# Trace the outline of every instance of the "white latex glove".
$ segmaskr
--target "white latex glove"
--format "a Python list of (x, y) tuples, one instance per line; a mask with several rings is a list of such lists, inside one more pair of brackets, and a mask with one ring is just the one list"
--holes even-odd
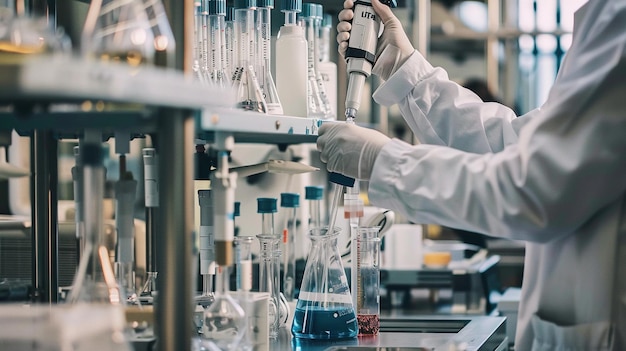
[(327, 164), (328, 171), (342, 174), (356, 179), (369, 180), (375, 161), (383, 146), (389, 142), (390, 138), (375, 130), (357, 126), (353, 124), (339, 123), (323, 123), (318, 132), (317, 148), (321, 153), (321, 161)]
[[(379, 0), (371, 0), (373, 8), (381, 20), (384, 27), (383, 33), (378, 41), (375, 64), (373, 68), (373, 74), (378, 75), (381, 79), (386, 80), (412, 55), (415, 50), (403, 29), (402, 25), (398, 18), (394, 15), (389, 6), (381, 4)], [(337, 34), (338, 50), (342, 57), (344, 58), (350, 36), (351, 22), (354, 14), (352, 9), (354, 4), (354, 0), (345, 0), (344, 4), (344, 8), (338, 15), (339, 22), (337, 26), (338, 36)]]

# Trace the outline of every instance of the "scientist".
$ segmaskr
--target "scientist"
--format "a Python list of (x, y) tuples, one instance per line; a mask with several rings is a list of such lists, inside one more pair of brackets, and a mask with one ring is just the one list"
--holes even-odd
[[(328, 170), (369, 181), (369, 198), (373, 204), (399, 211), (415, 223), (434, 223), (495, 236), (526, 241), (525, 265), (516, 339), (516, 350), (585, 350), (626, 350), (626, 0), (597, 0), (589, 2), (576, 12), (572, 45), (566, 56), (545, 105), (518, 118), (511, 109), (496, 103), (484, 103), (473, 93), (449, 80), (445, 71), (431, 66), (412, 46), (390, 8), (371, 0), (385, 27), (380, 41), (374, 72), (385, 81), (374, 94), (374, 99), (383, 106), (398, 104), (405, 120), (423, 144), (410, 145), (372, 130), (341, 123), (326, 123), (319, 129), (318, 148)], [(340, 52), (345, 50), (349, 36), (352, 0), (347, 0), (339, 16), (338, 37)]]

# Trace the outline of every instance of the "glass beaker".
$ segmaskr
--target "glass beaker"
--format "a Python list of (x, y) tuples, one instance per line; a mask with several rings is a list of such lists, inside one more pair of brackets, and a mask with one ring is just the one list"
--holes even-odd
[(380, 301), (379, 297), (380, 283), (380, 239), (378, 235), (380, 227), (363, 227), (358, 229), (357, 256), (357, 280), (356, 284), (357, 298), (356, 309), (359, 331), (359, 335), (377, 335), (379, 332)]
[(337, 238), (340, 232), (340, 228), (334, 228), (331, 234), (326, 226), (321, 228), (313, 228), (308, 232), (311, 240), (311, 246), (306, 265), (299, 296), (294, 315), (294, 321), (292, 327), (292, 332), (295, 337), (309, 339), (322, 339), (326, 340), (352, 338), (357, 336), (358, 330), (357, 322), (346, 276), (337, 246)]

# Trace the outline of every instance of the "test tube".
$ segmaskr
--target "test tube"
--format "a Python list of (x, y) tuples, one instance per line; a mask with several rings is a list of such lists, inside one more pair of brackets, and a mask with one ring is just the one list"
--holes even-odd
[(275, 234), (274, 219), (274, 215), (277, 211), (277, 198), (258, 198), (257, 203), (258, 207), (257, 212), (262, 215), (262, 227), (261, 234), (256, 235), (260, 245), (259, 280), (259, 292), (268, 292), (270, 296), (268, 324), (269, 324), (269, 338), (277, 338), (280, 325), (279, 286), (276, 282), (276, 275), (278, 275), (276, 269), (275, 252), (280, 241), (280, 236)]
[(287, 301), (293, 301), (295, 289), (295, 266), (296, 260), (295, 256), (297, 221), (297, 209), (299, 206), (300, 195), (296, 193), (281, 193), (281, 207), (285, 208), (288, 213), (286, 217), (286, 222), (283, 228), (283, 235), (282, 239), (283, 243), (283, 291)]
[(252, 287), (252, 256), (251, 247), (254, 237), (250, 236), (237, 236), (234, 241), (235, 245), (236, 279), (236, 291), (249, 292)]
[(331, 108), (323, 78), (319, 68), (320, 56), (319, 46), (320, 46), (319, 34), (322, 26), (323, 12), (323, 6), (320, 4), (314, 4), (316, 12), (312, 15), (313, 33), (312, 40), (314, 40), (313, 46), (314, 62), (316, 75), (316, 79), (324, 113), (324, 118), (329, 118), (331, 115)]
[(320, 186), (306, 186), (305, 189), (305, 199), (309, 201), (309, 209), (310, 213), (309, 224), (309, 229), (314, 228), (321, 228), (321, 204), (323, 197), (324, 188)]
[(358, 277), (356, 286), (357, 296), (356, 313), (360, 336), (371, 336), (379, 334), (380, 301), (379, 297), (380, 283), (380, 264), (379, 260), (380, 254), (380, 238), (378, 238), (379, 227), (364, 227), (359, 229), (359, 235), (357, 248), (352, 248), (358, 252), (357, 257)]

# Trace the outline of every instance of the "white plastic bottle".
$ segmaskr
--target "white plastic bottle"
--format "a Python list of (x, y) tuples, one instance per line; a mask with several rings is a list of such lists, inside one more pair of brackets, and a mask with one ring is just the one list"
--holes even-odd
[(281, 6), (281, 11), (285, 13), (285, 23), (280, 29), (277, 37), (276, 46), (276, 84), (280, 100), (282, 104), (284, 114), (290, 116), (303, 117), (307, 117), (308, 96), (307, 91), (308, 47), (303, 28), (297, 25), (296, 20), (296, 13), (300, 12), (302, 8), (302, 0), (283, 0)]
[(335, 62), (330, 61), (330, 46), (331, 42), (330, 38), (330, 34), (332, 26), (332, 16), (329, 14), (324, 14), (318, 42), (319, 44), (320, 62), (318, 62), (318, 70), (324, 84), (326, 93), (330, 106), (330, 112), (329, 119), (337, 119), (337, 97), (338, 93), (337, 82), (337, 66)]

